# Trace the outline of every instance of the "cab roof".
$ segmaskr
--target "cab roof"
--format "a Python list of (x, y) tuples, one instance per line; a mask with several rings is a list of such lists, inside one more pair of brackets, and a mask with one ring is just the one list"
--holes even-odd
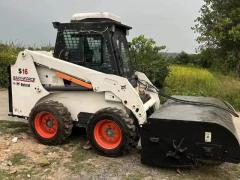
[(69, 27), (81, 27), (85, 27), (85, 28), (89, 26), (95, 27), (100, 26), (109, 26), (114, 25), (117, 27), (122, 28), (126, 30), (132, 29), (131, 27), (121, 23), (121, 21), (120, 17), (110, 13), (106, 12), (95, 12), (91, 13), (77, 13), (72, 16), (70, 23), (66, 23), (54, 22), (53, 23), (54, 28), (61, 29)]
[(115, 21), (121, 23), (121, 20), (119, 16), (112, 14), (108, 12), (93, 12), (91, 13), (77, 13), (72, 16), (71, 21), (80, 21), (88, 19), (107, 19)]

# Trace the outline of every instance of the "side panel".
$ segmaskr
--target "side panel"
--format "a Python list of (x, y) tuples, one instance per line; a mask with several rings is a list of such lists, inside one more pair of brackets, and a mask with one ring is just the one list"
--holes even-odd
[(15, 64), (11, 66), (11, 77), (12, 93), (13, 115), (20, 116), (24, 116), (28, 117), (31, 111), (31, 110), (38, 101), (43, 97), (49, 94), (42, 86), (34, 63), (32, 59), (31, 55), (30, 55), (23, 52), (18, 55), (18, 56), (17, 60)]
[(57, 77), (56, 75), (56, 71), (51, 70), (46, 67), (41, 66), (37, 66), (37, 69), (38, 75), (42, 84), (48, 86), (64, 86), (64, 84), (63, 80)]
[(82, 91), (78, 91), (80, 92), (55, 92), (41, 99), (39, 102), (47, 101), (48, 100), (52, 100), (57, 101), (63, 104), (70, 112), (74, 121), (78, 121), (78, 115), (80, 112), (89, 113), (94, 113), (103, 108), (112, 107), (114, 107), (125, 110), (125, 107), (121, 104), (123, 103), (108, 101), (105, 100), (105, 93), (101, 92), (101, 93)]

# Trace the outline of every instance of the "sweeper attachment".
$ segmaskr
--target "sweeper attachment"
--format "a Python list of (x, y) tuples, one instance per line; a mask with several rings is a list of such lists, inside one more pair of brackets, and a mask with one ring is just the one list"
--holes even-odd
[[(88, 138), (93, 148), (99, 153), (106, 156), (116, 157), (127, 153), (141, 141), (142, 151), (142, 162), (151, 165), (165, 167), (184, 167), (195, 166), (198, 162), (207, 161), (240, 163), (239, 128), (239, 119), (233, 108), (229, 105), (213, 98), (191, 97), (169, 97), (158, 91), (144, 73), (136, 72), (133, 68), (128, 53), (128, 44), (126, 36), (130, 27), (122, 24), (119, 17), (108, 13), (84, 13), (74, 15), (69, 23), (53, 22), (54, 27), (58, 31), (54, 52), (36, 51), (25, 50), (19, 53), (16, 63), (9, 68), (9, 115), (28, 119), (32, 131), (37, 140), (43, 144), (54, 145), (63, 143), (71, 134), (73, 126), (86, 128)], [(164, 105), (160, 105), (159, 95), (164, 96), (169, 99)]]
[[(218, 163), (223, 162), (240, 163), (240, 156), (239, 137), (240, 129), (235, 129), (240, 126), (240, 121), (227, 111), (215, 107), (203, 106), (199, 106), (188, 104), (179, 103), (169, 99), (163, 106), (149, 117), (147, 123), (143, 124), (141, 130), (142, 154), (141, 158), (143, 163), (155, 166), (168, 167), (190, 167), (198, 165), (198, 162), (205, 162)], [(222, 102), (213, 98), (197, 97), (177, 97), (177, 99), (185, 100), (193, 102), (197, 102), (210, 103), (228, 109), (230, 108)]]

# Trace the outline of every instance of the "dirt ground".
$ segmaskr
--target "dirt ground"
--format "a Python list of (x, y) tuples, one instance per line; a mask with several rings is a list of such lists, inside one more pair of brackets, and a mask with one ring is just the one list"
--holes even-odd
[(51, 180), (60, 179), (129, 179), (143, 179), (147, 180), (156, 179), (170, 180), (179, 179), (227, 179), (240, 180), (240, 165), (225, 163), (218, 166), (202, 166), (196, 169), (188, 170), (164, 169), (149, 167), (141, 164), (140, 159), (140, 155), (137, 150), (126, 156), (118, 158), (109, 158), (100, 156), (93, 150), (83, 150), (82, 146), (86, 141), (84, 134), (81, 129), (75, 129), (73, 134), (65, 144), (60, 146), (46, 146), (38, 143), (33, 137), (29, 129), (28, 124), (22, 122), (10, 121), (5, 114), (7, 113), (6, 91), (0, 91), (0, 158), (0, 179), (47, 179)]

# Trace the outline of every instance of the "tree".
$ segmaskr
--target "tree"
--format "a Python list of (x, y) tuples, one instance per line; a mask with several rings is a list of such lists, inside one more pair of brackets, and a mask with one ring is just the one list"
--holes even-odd
[(181, 64), (187, 64), (191, 62), (191, 58), (190, 55), (183, 51), (181, 53), (176, 56), (176, 63)]
[[(200, 35), (197, 40), (203, 48), (210, 48), (219, 49), (219, 55), (223, 57), (224, 61), (224, 65), (230, 65), (230, 66), (234, 65), (235, 69), (240, 77), (240, 0), (204, 0), (204, 4), (200, 10), (201, 15), (196, 20), (196, 24), (194, 28), (195, 32), (199, 33)], [(235, 58), (227, 58), (230, 53)]]
[(162, 87), (165, 79), (169, 72), (167, 60), (167, 58), (160, 52), (166, 48), (165, 46), (158, 46), (154, 40), (153, 39), (145, 38), (144, 35), (140, 35), (140, 36), (133, 38), (132, 42), (130, 42), (130, 55), (132, 59), (133, 59), (135, 63), (134, 64), (136, 69), (141, 72), (144, 72), (156, 86), (161, 87)]
[(214, 62), (216, 58), (215, 55), (216, 57), (215, 53), (216, 55), (215, 49), (209, 48), (205, 49), (203, 49), (199, 55), (198, 53), (199, 59), (199, 65), (204, 68), (209, 68), (213, 65), (213, 61)]

